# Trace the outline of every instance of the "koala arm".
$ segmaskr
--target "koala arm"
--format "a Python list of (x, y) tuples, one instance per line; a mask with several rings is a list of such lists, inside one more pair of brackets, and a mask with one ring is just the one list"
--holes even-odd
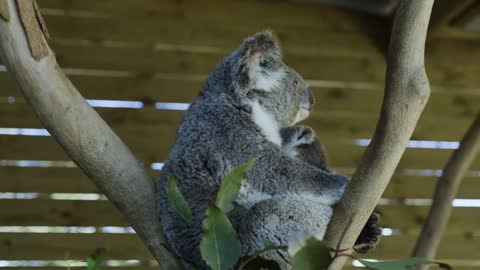
[(335, 205), (341, 198), (349, 181), (347, 177), (337, 174), (328, 172), (313, 166), (302, 160), (289, 157), (281, 152), (273, 150), (265, 151), (257, 157), (257, 162), (244, 181), (240, 192), (239, 203), (244, 202), (247, 207), (265, 199), (276, 197), (277, 198), (297, 196), (311, 196), (317, 198), (319, 203), (327, 205)]

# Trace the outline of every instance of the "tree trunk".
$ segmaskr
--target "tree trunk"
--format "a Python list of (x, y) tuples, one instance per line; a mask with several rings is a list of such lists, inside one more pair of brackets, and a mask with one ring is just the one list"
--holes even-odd
[[(459, 148), (455, 151), (443, 170), (443, 174), (438, 181), (435, 192), (432, 205), (413, 253), (413, 256), (434, 259), (442, 235), (447, 225), (451, 213), (452, 203), (456, 195), (462, 179), (475, 158), (480, 149), (480, 115), (479, 113), (462, 140)], [(419, 270), (428, 268), (428, 266), (425, 265), (416, 267)]]
[(124, 215), (159, 263), (164, 269), (179, 269), (176, 258), (167, 250), (167, 246), (155, 208), (155, 198), (153, 182), (147, 172), (121, 140), (88, 104), (58, 66), (54, 54), (50, 49), (46, 41), (46, 30), (35, 2), (31, 0), (0, 0), (0, 13), (4, 19), (0, 19), (0, 53), (9, 73), (30, 107), (50, 133), (70, 157)]
[[(335, 246), (341, 249), (351, 249), (360, 232), (377, 204), (397, 166), (430, 95), (430, 89), (424, 66), (424, 50), (428, 24), (434, 0), (402, 0), (397, 9), (394, 21), (387, 60), (387, 73), (384, 98), (379, 121), (372, 140), (363, 157), (341, 202), (336, 206), (333, 216), (326, 233), (325, 239), (330, 246)], [(346, 261), (347, 257), (337, 257), (328, 269), (341, 269)]]

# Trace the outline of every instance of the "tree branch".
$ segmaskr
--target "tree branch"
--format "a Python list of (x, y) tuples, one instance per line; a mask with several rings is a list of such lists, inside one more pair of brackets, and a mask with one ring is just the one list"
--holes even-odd
[(167, 269), (179, 269), (177, 259), (167, 250), (167, 246), (155, 208), (153, 181), (146, 171), (120, 139), (88, 104), (61, 70), (57, 63), (53, 53), (47, 44), (42, 22), (35, 4), (32, 0), (1, 0), (2, 14), (8, 9), (9, 21), (0, 18), (0, 51), (6, 67), (26, 101), (49, 132), (78, 166), (105, 194), (126, 217), (161, 266)]
[[(462, 140), (459, 148), (453, 154), (445, 167), (442, 175), (439, 179), (436, 188), (432, 204), (428, 216), (421, 233), (417, 241), (416, 246), (413, 252), (413, 256), (434, 259), (441, 237), (447, 225), (451, 213), (452, 203), (456, 195), (461, 182), (480, 149), (480, 115), (479, 113)], [(428, 269), (428, 266), (420, 266), (416, 269)]]
[[(395, 17), (387, 60), (387, 74), (384, 98), (379, 121), (372, 140), (361, 161), (342, 200), (335, 209), (333, 216), (326, 233), (325, 239), (330, 246), (335, 246), (339, 243), (340, 249), (347, 249), (351, 248), (376, 205), (390, 180), (397, 166), (429, 97), (430, 93), (429, 83), (424, 68), (424, 52), (426, 35), (433, 2), (433, 0), (402, 0), (399, 5)], [(329, 269), (341, 269), (347, 257), (340, 257), (331, 264)], [(345, 236), (341, 242), (341, 235), (345, 230)], [(345, 224), (350, 219), (351, 223)]]

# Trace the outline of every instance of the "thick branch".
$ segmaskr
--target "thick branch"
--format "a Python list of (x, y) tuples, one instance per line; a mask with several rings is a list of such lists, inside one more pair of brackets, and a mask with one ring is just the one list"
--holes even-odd
[[(451, 213), (452, 203), (456, 195), (462, 179), (475, 158), (480, 149), (480, 114), (478, 114), (472, 125), (462, 140), (459, 148), (455, 151), (445, 167), (442, 175), (439, 179), (435, 192), (432, 206), (429, 212), (426, 222), (423, 227), (421, 235), (417, 241), (413, 256), (433, 259), (439, 244), (442, 235), (447, 225)], [(422, 266), (416, 269), (426, 269), (426, 266)]]
[[(162, 267), (166, 269), (179, 269), (176, 259), (165, 248), (166, 244), (156, 212), (153, 183), (146, 171), (120, 139), (88, 104), (61, 70), (57, 63), (53, 53), (48, 46), (38, 20), (39, 13), (32, 12), (33, 1), (29, 0), (17, 0), (23, 3), (18, 6), (16, 1), (10, 0), (2, 4), (7, 4), (10, 16), (9, 22), (0, 18), (0, 50), (4, 62), (10, 75), (15, 81), (19, 89), (32, 109), (43, 124), (70, 157), (78, 166), (106, 195), (127, 218)], [(43, 45), (47, 50), (45, 55), (35, 54), (33, 43)], [(19, 13), (25, 5), (29, 5), (26, 9), (30, 16), (38, 16), (26, 20)]]
[[(430, 93), (430, 89), (424, 66), (424, 50), (426, 36), (433, 0), (401, 0), (395, 16), (387, 61), (387, 69), (386, 88), (380, 118), (374, 136), (363, 157), (342, 200), (335, 209), (332, 221), (329, 225), (325, 238), (328, 244), (334, 248), (340, 241), (339, 249), (346, 249), (352, 247), (366, 221), (378, 202), (397, 166), (428, 99)], [(340, 257), (333, 262), (329, 269), (341, 269), (346, 260), (346, 257)], [(341, 237), (344, 231), (346, 236)]]

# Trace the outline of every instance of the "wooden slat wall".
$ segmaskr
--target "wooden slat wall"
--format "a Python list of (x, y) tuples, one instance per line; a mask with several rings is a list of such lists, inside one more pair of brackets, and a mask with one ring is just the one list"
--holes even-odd
[[(309, 80), (316, 99), (316, 110), (305, 124), (312, 126), (326, 146), (332, 167), (349, 175), (357, 165), (364, 148), (354, 144), (354, 139), (371, 138), (382, 102), (385, 65), (383, 56), (388, 34), (388, 19), (331, 8), (281, 1), (236, 1), (210, 0), (206, 1), (140, 0), (41, 0), (41, 5), (52, 37), (51, 44), (61, 65), (86, 98), (95, 99), (143, 101), (145, 107), (141, 109), (95, 108), (146, 165), (164, 161), (173, 142), (176, 128), (183, 115), (182, 111), (157, 110), (153, 106), (155, 102), (190, 102), (215, 64), (236, 47), (246, 36), (268, 27), (276, 31), (284, 47), (285, 61)], [(48, 200), (50, 193), (100, 193), (77, 168), (0, 166), (0, 193), (40, 193), (40, 198), (31, 200), (0, 199), (0, 228), (7, 226), (78, 226), (83, 227), (128, 226), (127, 222), (109, 202), (104, 200)], [(413, 136), (415, 140), (458, 141), (480, 109), (480, 40), (450, 40), (439, 33), (428, 41), (426, 65), (433, 88), (432, 96)], [(421, 149), (409, 148), (383, 198), (394, 199), (398, 204), (378, 206), (384, 227), (400, 230), (400, 235), (386, 236), (375, 252), (368, 254), (368, 258), (389, 259), (408, 256), (428, 210), (428, 206), (414, 206), (401, 203), (404, 198), (431, 198), (437, 178), (431, 175), (414, 175), (408, 170), (440, 170), (453, 151), (448, 149)], [(0, 260), (45, 260), (84, 259), (98, 246), (107, 247), (107, 259), (141, 259), (142, 266), (105, 268), (122, 270), (154, 268), (149, 263), (152, 259), (135, 234), (111, 233), (4, 233), (0, 234)], [(440, 249), (438, 259), (461, 261), (455, 269), (473, 269), (474, 262), (478, 263), (480, 208), (454, 208), (449, 227)], [(50, 137), (0, 135), (0, 160), (46, 160), (67, 161), (67, 157)], [(5, 74), (0, 72), (0, 128), (42, 128)], [(474, 199), (479, 198), (480, 178), (480, 157), (474, 161), (471, 174), (462, 184), (458, 197)], [(36, 270), (61, 269), (57, 267), (28, 267)], [(158, 178), (159, 171), (150, 170), (151, 174)], [(10, 104), (7, 97), (15, 97), (15, 102)]]
[[(0, 191), (5, 192), (32, 193), (32, 192), (45, 193), (99, 193), (98, 189), (92, 184), (88, 178), (83, 175), (79, 169), (75, 168), (36, 168), (0, 167), (0, 176), (9, 181), (0, 181)], [(383, 196), (387, 198), (431, 198), (437, 181), (436, 176), (414, 176), (402, 173), (400, 169), (394, 176)], [(480, 190), (480, 182), (477, 177), (470, 176), (464, 179), (457, 196), (461, 198), (478, 198), (478, 190)], [(337, 168), (339, 172), (349, 175), (353, 169)], [(157, 178), (160, 171), (150, 170), (150, 174)]]

